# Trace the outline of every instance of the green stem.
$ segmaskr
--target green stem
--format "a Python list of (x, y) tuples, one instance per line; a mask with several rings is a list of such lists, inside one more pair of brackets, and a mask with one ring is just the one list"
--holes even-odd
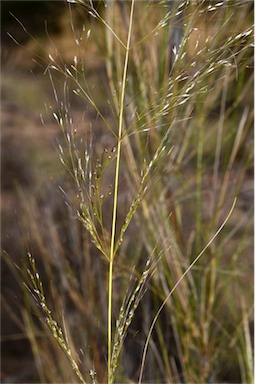
[(130, 17), (128, 34), (126, 50), (123, 74), (121, 94), (120, 103), (119, 113), (118, 130), (118, 141), (116, 162), (115, 177), (114, 192), (113, 207), (112, 224), (111, 237), (110, 258), (109, 262), (108, 291), (108, 384), (112, 383), (113, 379), (111, 371), (111, 363), (112, 341), (112, 292), (113, 270), (113, 266), (114, 256), (116, 227), (117, 217), (117, 206), (118, 196), (119, 176), (120, 166), (121, 144), (122, 132), (123, 126), (124, 104), (124, 100), (126, 85), (128, 63), (132, 28), (133, 20), (134, 6), (135, 0), (132, 0), (130, 13)]

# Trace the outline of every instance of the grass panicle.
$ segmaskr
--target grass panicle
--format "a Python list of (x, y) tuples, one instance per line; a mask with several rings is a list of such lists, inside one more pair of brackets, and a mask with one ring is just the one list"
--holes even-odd
[[(252, 355), (250, 325), (250, 296), (240, 304), (233, 302), (232, 291), (240, 298), (244, 296), (247, 267), (240, 261), (242, 255), (249, 252), (251, 211), (242, 200), (250, 193), (243, 187), (252, 167), (249, 143), (253, 121), (252, 105), (246, 96), (252, 89), (253, 43), (253, 29), (249, 4), (241, 1), (193, 2), (188, 0), (175, 2), (111, 1), (100, 2), (68, 0), (70, 31), (75, 46), (72, 61), (65, 59), (53, 41), (51, 53), (47, 52), (43, 64), (53, 90), (54, 101), (48, 110), (63, 134), (57, 145), (66, 183), (58, 182), (66, 203), (67, 229), (61, 231), (55, 222), (50, 208), (44, 213), (33, 206), (28, 220), (37, 249), (41, 250), (43, 269), (51, 282), (49, 292), (57, 312), (62, 314), (64, 332), (52, 316), (33, 257), (29, 253), (28, 281), (26, 285), (44, 321), (69, 361), (72, 370), (82, 383), (113, 382), (132, 380), (139, 382), (210, 382), (225, 381), (224, 361), (232, 367), (231, 358), (237, 368), (229, 380), (252, 382)], [(30, 336), (37, 327), (29, 315), (26, 322), (35, 354), (48, 345)], [(100, 64), (96, 69), (105, 80), (94, 79), (94, 64), (89, 68), (89, 52), (96, 52)], [(125, 347), (129, 334), (137, 328), (130, 349)], [(42, 369), (39, 376), (48, 380), (47, 372)], [(77, 17), (79, 11), (83, 17), (81, 26)], [(137, 269), (135, 282), (133, 270), (135, 264)], [(63, 369), (63, 381), (69, 376)], [(82, 110), (76, 118), (77, 106)], [(237, 219), (242, 211), (243, 221)]]
[(30, 267), (27, 271), (30, 281), (31, 286), (26, 286), (30, 292), (36, 303), (40, 308), (41, 312), (43, 315), (43, 320), (47, 325), (53, 336), (56, 340), (58, 344), (64, 352), (71, 364), (74, 371), (82, 383), (87, 384), (83, 377), (80, 371), (77, 363), (73, 355), (69, 346), (67, 336), (63, 332), (61, 328), (56, 321), (52, 318), (52, 313), (48, 307), (45, 296), (40, 276), (36, 268), (35, 260), (32, 258), (31, 254), (28, 254), (29, 259)]

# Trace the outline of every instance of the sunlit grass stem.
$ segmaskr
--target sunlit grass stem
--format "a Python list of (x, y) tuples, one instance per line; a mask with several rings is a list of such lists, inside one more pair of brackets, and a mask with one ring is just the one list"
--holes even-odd
[(114, 194), (113, 205), (112, 224), (111, 237), (110, 258), (109, 262), (108, 285), (108, 383), (112, 383), (111, 366), (112, 337), (112, 292), (113, 270), (114, 253), (117, 215), (118, 190), (119, 180), (120, 165), (122, 128), (123, 128), (124, 102), (127, 74), (129, 55), (132, 28), (134, 7), (135, 0), (132, 0), (130, 14), (129, 28), (128, 33), (126, 50), (124, 66), (123, 71), (123, 75), (121, 92), (119, 113), (118, 126), (118, 139), (117, 152), (115, 174)]

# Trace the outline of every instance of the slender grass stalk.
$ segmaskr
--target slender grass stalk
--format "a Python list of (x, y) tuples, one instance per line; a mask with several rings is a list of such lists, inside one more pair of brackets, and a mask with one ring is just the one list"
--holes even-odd
[(116, 226), (117, 218), (118, 187), (119, 185), (120, 159), (121, 152), (122, 132), (123, 125), (124, 107), (124, 100), (126, 85), (127, 73), (130, 47), (133, 18), (135, 0), (132, 0), (130, 13), (129, 28), (128, 33), (126, 50), (125, 59), (123, 71), (123, 75), (119, 110), (118, 133), (118, 138), (117, 153), (115, 175), (114, 194), (113, 207), (112, 224), (111, 237), (110, 258), (109, 262), (108, 285), (108, 383), (112, 383), (111, 366), (112, 335), (112, 294), (113, 268), (113, 264), (114, 258)]

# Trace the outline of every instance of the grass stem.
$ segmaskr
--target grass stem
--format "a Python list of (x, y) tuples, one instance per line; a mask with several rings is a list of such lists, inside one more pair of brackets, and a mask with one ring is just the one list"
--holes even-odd
[(111, 364), (112, 338), (112, 292), (113, 270), (113, 266), (114, 256), (116, 227), (117, 217), (118, 188), (119, 184), (120, 161), (123, 124), (124, 108), (124, 100), (126, 84), (127, 74), (129, 55), (131, 36), (135, 0), (132, 0), (130, 14), (129, 28), (128, 33), (126, 50), (122, 82), (119, 113), (118, 130), (118, 141), (116, 162), (115, 175), (114, 194), (113, 205), (112, 224), (111, 237), (110, 258), (109, 263), (108, 286), (108, 371), (108, 384), (112, 383)]

